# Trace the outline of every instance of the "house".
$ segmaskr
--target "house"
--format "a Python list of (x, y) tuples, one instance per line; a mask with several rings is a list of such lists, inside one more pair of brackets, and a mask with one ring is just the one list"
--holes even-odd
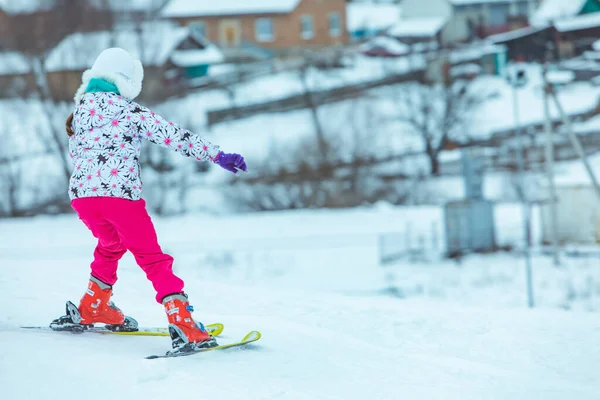
[(352, 2), (347, 5), (346, 10), (347, 20), (346, 24), (350, 37), (353, 41), (357, 41), (367, 39), (375, 36), (395, 25), (401, 19), (402, 9), (398, 4), (390, 3)]
[(421, 18), (444, 20), (445, 24), (439, 33), (440, 46), (446, 47), (458, 42), (466, 42), (485, 37), (492, 34), (504, 32), (526, 25), (528, 16), (533, 9), (533, 0), (404, 0), (402, 4), (403, 12), (403, 19), (407, 22), (412, 19)]
[(253, 51), (261, 51), (265, 54), (289, 53), (292, 49), (317, 48), (346, 44), (349, 38), (346, 28), (346, 0), (237, 0), (203, 1), (173, 0), (162, 11), (162, 16), (183, 26), (188, 26), (217, 45), (228, 54), (236, 54)]
[(52, 94), (59, 100), (71, 99), (80, 84), (82, 73), (91, 66), (99, 53), (109, 47), (122, 47), (143, 63), (145, 76), (141, 99), (148, 101), (159, 100), (179, 92), (184, 84), (180, 78), (200, 76), (207, 71), (208, 65), (222, 61), (222, 56), (218, 50), (189, 29), (166, 21), (144, 23), (137, 26), (135, 30), (106, 31), (78, 33), (71, 34), (62, 41), (50, 52), (45, 65)]
[(36, 83), (32, 71), (31, 64), (25, 56), (20, 53), (12, 51), (0, 51), (0, 98), (15, 97), (25, 97), (34, 91)]
[(555, 42), (556, 38), (556, 32), (553, 26), (528, 26), (504, 33), (489, 36), (485, 39), (494, 44), (506, 46), (507, 52), (507, 59), (519, 62), (544, 62), (542, 61), (556, 58)]
[(600, 35), (600, 0), (543, 0), (539, 7), (535, 10), (530, 19), (531, 26), (515, 30), (504, 34), (494, 35), (488, 37), (493, 43), (505, 45), (508, 49), (509, 59), (520, 61), (543, 61), (569, 58), (583, 54), (588, 51)]

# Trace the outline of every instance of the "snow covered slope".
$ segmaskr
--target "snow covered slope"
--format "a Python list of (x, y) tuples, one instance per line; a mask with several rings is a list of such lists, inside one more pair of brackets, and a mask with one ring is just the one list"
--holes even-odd
[[(254, 236), (258, 247), (260, 235), (279, 231), (282, 237), (291, 235), (285, 230), (308, 231), (299, 218), (285, 217), (290, 226), (278, 225), (267, 214), (259, 227), (254, 218), (231, 217), (221, 225), (205, 218), (156, 222), (166, 247), (173, 247), (177, 272), (185, 278), (197, 318), (207, 323), (219, 321), (226, 326), (221, 342), (237, 339), (250, 329), (260, 329), (264, 338), (249, 349), (209, 353), (180, 359), (144, 360), (143, 356), (168, 350), (168, 338), (99, 336), (21, 331), (19, 325), (45, 324), (62, 313), (65, 299), (78, 300), (86, 283), (93, 240), (75, 217), (45, 218), (0, 222), (0, 303), (4, 306), (0, 318), (0, 399), (172, 399), (193, 398), (244, 399), (599, 399), (597, 367), (600, 363), (600, 320), (596, 314), (550, 310), (475, 308), (425, 300), (402, 300), (379, 296), (348, 296), (311, 289), (309, 282), (321, 279), (318, 271), (294, 276), (298, 283), (295, 288), (277, 284), (276, 276), (263, 275), (261, 283), (251, 279), (202, 279), (205, 267), (184, 254), (183, 245), (201, 250), (216, 226), (226, 229), (237, 227), (233, 240), (240, 244)], [(123, 260), (114, 299), (121, 308), (147, 326), (163, 326), (166, 319), (160, 306), (153, 301), (153, 289), (129, 254)], [(355, 263), (345, 261), (339, 277), (360, 273), (364, 260), (358, 258)], [(358, 214), (356, 218), (366, 232), (377, 230)], [(323, 220), (332, 223), (336, 216), (323, 213)], [(254, 221), (255, 231), (250, 231), (248, 221)]]

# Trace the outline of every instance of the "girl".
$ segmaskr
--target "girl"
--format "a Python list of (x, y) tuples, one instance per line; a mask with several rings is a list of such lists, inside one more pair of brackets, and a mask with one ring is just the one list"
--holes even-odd
[(131, 251), (156, 291), (156, 300), (164, 306), (167, 315), (173, 347), (180, 347), (188, 343), (196, 347), (212, 347), (217, 342), (208, 334), (201, 323), (196, 323), (191, 316), (192, 309), (183, 290), (184, 282), (172, 272), (173, 258), (161, 250), (153, 224), (146, 210), (145, 201), (141, 198), (142, 186), (139, 161), (142, 138), (199, 161), (210, 161), (236, 174), (238, 170), (247, 171), (243, 156), (221, 152), (219, 147), (166, 119), (133, 101), (142, 89), (143, 71), (141, 63), (121, 48), (109, 48), (100, 54), (91, 68), (83, 73), (82, 84), (75, 96), (75, 110), (67, 120), (66, 127), (69, 138), (70, 154), (74, 168), (70, 181), (69, 193), (73, 208), (98, 241), (91, 267), (91, 275), (87, 290), (84, 294), (76, 311), (78, 321), (68, 321), (71, 325), (101, 323), (114, 330), (137, 330), (137, 323), (122, 313), (110, 300), (113, 286), (117, 280), (117, 263), (127, 250)]

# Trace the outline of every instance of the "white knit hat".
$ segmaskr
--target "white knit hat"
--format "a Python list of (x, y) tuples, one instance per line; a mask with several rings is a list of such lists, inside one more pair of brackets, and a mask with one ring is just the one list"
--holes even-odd
[(144, 73), (142, 65), (140, 61), (135, 59), (130, 53), (121, 48), (110, 48), (101, 52), (95, 61), (91, 69), (86, 70), (83, 74), (82, 79), (82, 84), (77, 91), (75, 97), (76, 105), (80, 101), (91, 79), (96, 78), (103, 79), (115, 85), (123, 97), (132, 100), (136, 98), (141, 92)]

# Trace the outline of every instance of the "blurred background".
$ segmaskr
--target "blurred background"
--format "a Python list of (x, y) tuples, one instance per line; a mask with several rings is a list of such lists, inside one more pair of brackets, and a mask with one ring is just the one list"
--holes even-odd
[[(250, 173), (236, 178), (206, 163), (196, 163), (150, 144), (143, 149), (142, 168), (146, 198), (164, 244), (185, 265), (199, 267), (203, 278), (262, 282), (354, 294), (441, 299), (473, 304), (490, 303), (514, 306), (541, 306), (597, 311), (600, 307), (600, 207), (595, 174), (600, 168), (600, 127), (600, 0), (232, 0), (210, 1), (176, 0), (0, 0), (0, 233), (17, 239), (5, 242), (4, 254), (21, 254), (32, 232), (65, 252), (80, 240), (91, 243), (70, 209), (67, 188), (71, 170), (64, 124), (83, 73), (104, 48), (123, 47), (144, 63), (146, 73), (140, 103), (220, 145), (224, 151), (241, 153), (247, 160)], [(70, 239), (49, 238), (59, 226)], [(227, 235), (214, 235), (215, 226)]]

